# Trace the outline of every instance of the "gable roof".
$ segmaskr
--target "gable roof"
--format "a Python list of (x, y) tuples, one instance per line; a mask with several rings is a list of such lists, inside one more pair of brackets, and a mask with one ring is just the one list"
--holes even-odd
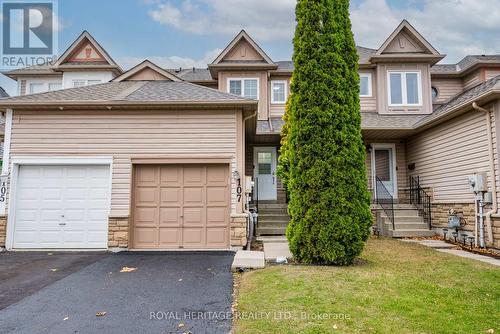
[(398, 35), (404, 31), (408, 33), (410, 37), (414, 39), (424, 47), (426, 53), (434, 55), (440, 55), (440, 53), (420, 34), (405, 18), (394, 31), (389, 36), (382, 45), (377, 51), (376, 55), (381, 55), (385, 52), (387, 48), (395, 39)]
[(4, 88), (0, 86), (0, 98), (6, 98), (10, 96), (4, 89)]
[(146, 69), (149, 69), (157, 73), (161, 76), (165, 78), (165, 80), (176, 81), (183, 81), (178, 76), (168, 71), (163, 69), (149, 60), (144, 60), (144, 61), (135, 66), (119, 76), (113, 79), (112, 81), (117, 82), (125, 81), (130, 78), (142, 71)]
[(105, 107), (118, 106), (164, 106), (168, 105), (173, 106), (216, 105), (239, 106), (253, 110), (257, 108), (258, 101), (223, 92), (218, 90), (182, 81), (124, 81), (120, 82), (110, 82), (88, 86), (14, 97), (0, 100), (0, 109), (22, 107), (70, 107), (101, 106)]
[[(122, 72), (121, 68), (118, 65), (111, 57), (107, 52), (93, 37), (88, 31), (84, 30), (80, 35), (66, 50), (58, 59), (54, 64), (54, 67), (60, 67), (64, 65), (78, 49), (80, 47), (86, 42), (90, 44), (95, 50), (104, 60), (109, 66), (118, 68)], [(71, 63), (72, 66), (76, 64)]]
[[(423, 62), (427, 62), (435, 64), (446, 56), (441, 54), (406, 20), (403, 20), (398, 26), (384, 42), (378, 50), (370, 58), (371, 62), (386, 61), (390, 61), (402, 59), (407, 60)], [(397, 40), (398, 36), (400, 36), (400, 42), (409, 43), (414, 47), (412, 51), (403, 50), (400, 52), (391, 51), (390, 48)]]
[(245, 40), (250, 44), (253, 48), (263, 59), (267, 64), (275, 64), (272, 60), (260, 47), (248, 34), (245, 30), (241, 30), (239, 34), (234, 37), (233, 39), (219, 55), (210, 65), (215, 65), (220, 63), (224, 58), (240, 41)]

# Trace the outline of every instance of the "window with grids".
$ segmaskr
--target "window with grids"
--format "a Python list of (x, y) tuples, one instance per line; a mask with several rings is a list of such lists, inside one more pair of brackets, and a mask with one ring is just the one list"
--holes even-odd
[(230, 79), (229, 82), (228, 89), (229, 93), (252, 99), (258, 99), (258, 88), (259, 84), (258, 83), (258, 79)]
[(271, 90), (272, 88), (271, 97), (271, 102), (277, 104), (283, 104), (286, 102), (287, 96), (287, 82), (284, 80), (280, 80), (278, 81), (272, 81), (271, 84)]

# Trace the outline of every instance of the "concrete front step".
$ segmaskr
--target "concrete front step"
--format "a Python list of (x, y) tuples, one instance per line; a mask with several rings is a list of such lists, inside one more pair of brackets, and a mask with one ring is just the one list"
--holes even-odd
[(264, 242), (278, 243), (279, 242), (283, 243), (287, 243), (288, 241), (285, 235), (280, 235), (278, 236), (261, 236), (257, 237), (257, 241)]
[(396, 209), (398, 210), (394, 210), (394, 215), (397, 216), (420, 216), (419, 213), (419, 211), (415, 209)]
[(261, 214), (258, 217), (260, 222), (261, 221), (290, 221), (290, 216), (289, 218), (288, 214)]
[(283, 214), (288, 215), (288, 213), (287, 208), (259, 208), (259, 214)]
[(260, 225), (257, 229), (257, 234), (258, 236), (265, 235), (285, 235), (286, 233), (286, 227), (260, 227)]
[(393, 230), (389, 231), (392, 237), (398, 238), (411, 237), (431, 237), (435, 235), (435, 233), (433, 230), (409, 229), (399, 229), (401, 230), (397, 230), (393, 231)]
[[(396, 222), (395, 225), (396, 230), (398, 230), (403, 229), (401, 230), (410, 229), (427, 230), (429, 229), (427, 224), (419, 222), (403, 222), (405, 223), (400, 222)], [(388, 225), (392, 228), (392, 224), (389, 223)]]
[(285, 203), (260, 203), (259, 201), (258, 208), (259, 210), (264, 209), (287, 209), (287, 204)]
[(396, 223), (413, 222), (419, 222), (424, 223), (424, 221), (422, 217), (418, 216), (395, 216), (394, 218)]

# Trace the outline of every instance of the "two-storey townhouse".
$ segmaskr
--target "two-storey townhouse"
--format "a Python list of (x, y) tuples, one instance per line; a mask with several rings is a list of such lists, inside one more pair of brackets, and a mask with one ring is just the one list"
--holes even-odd
[[(65, 248), (192, 249), (224, 249), (244, 246), (247, 240), (248, 226), (245, 189), (248, 185), (247, 175), (255, 182), (251, 201), (259, 208), (258, 235), (283, 234), (287, 223), (285, 192), (276, 173), (283, 116), (293, 74), (293, 62), (274, 60), (243, 30), (228, 45), (206, 69), (164, 69), (147, 60), (102, 84), (23, 96), (0, 101), (0, 107), (6, 114), (5, 176), (7, 199), (2, 220), (7, 249)], [(448, 210), (453, 208), (463, 215), (464, 229), (472, 233), (478, 227), (474, 194), (469, 189), (467, 178), (472, 174), (485, 172), (493, 203), (486, 210), (485, 234), (488, 245), (500, 247), (500, 218), (497, 213), (499, 181), (497, 132), (500, 109), (500, 56), (469, 56), (455, 65), (437, 65), (444, 57), (407, 22), (403, 21), (378, 49), (358, 47), (362, 128), (366, 149), (367, 181), (373, 194), (375, 212), (382, 231), (395, 237), (432, 235), (446, 225)]]

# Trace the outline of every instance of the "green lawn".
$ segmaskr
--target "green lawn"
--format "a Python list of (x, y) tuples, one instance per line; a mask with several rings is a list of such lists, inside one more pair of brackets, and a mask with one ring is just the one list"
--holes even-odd
[[(237, 285), (237, 309), (239, 317), (234, 320), (235, 333), (450, 333), (500, 333), (500, 269), (491, 265), (437, 252), (431, 248), (390, 239), (370, 239), (363, 254), (357, 263), (350, 267), (302, 266), (293, 265), (269, 267), (265, 269), (242, 274)], [(320, 321), (311, 317), (325, 314)]]

